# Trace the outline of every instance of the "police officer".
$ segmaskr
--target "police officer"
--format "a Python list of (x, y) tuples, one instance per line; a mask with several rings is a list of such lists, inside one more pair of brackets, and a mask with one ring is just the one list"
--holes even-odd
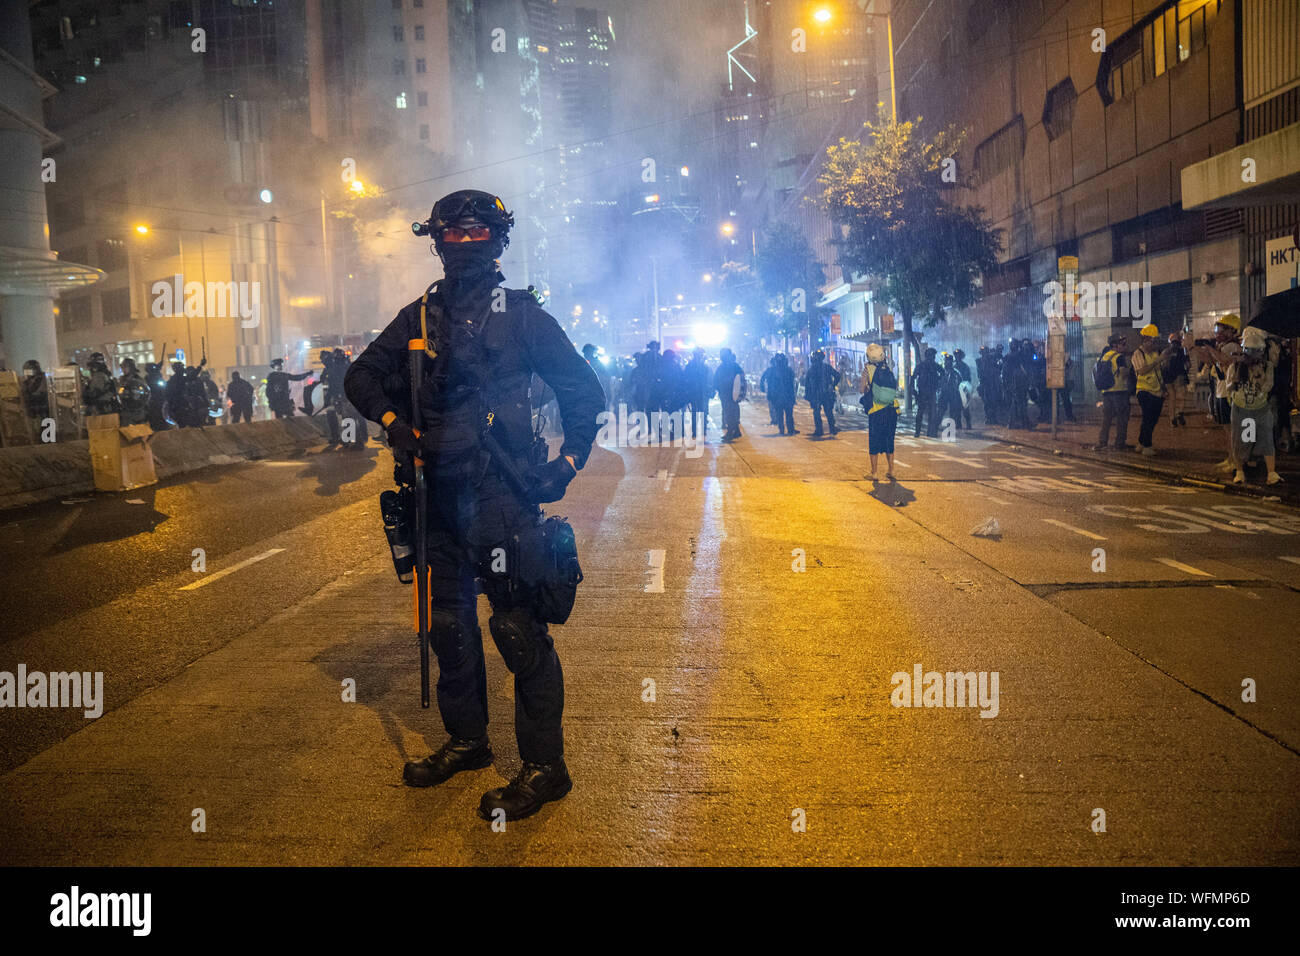
[(246, 380), (242, 378), (238, 371), (232, 371), (231, 380), (227, 390), (227, 398), (231, 407), (231, 423), (250, 422), (253, 408), (254, 390), (251, 384)]
[[(430, 637), (438, 662), (437, 701), (449, 741), (430, 757), (405, 764), (404, 783), (416, 787), (436, 786), (458, 772), (486, 767), (494, 760), (487, 736), (488, 713), (486, 675), (476, 608), (476, 578), (491, 603), (490, 633), (515, 680), (515, 729), (523, 767), (509, 784), (484, 794), (478, 811), (486, 820), (502, 809), (507, 819), (520, 819), (568, 793), (572, 785), (563, 759), (561, 667), (534, 592), (520, 586), (507, 557), (504, 570), (498, 558), (509, 553), (511, 536), (539, 525), (539, 510), (512, 489), (500, 465), (485, 449), (485, 434), (493, 437), (530, 483), (532, 501), (557, 502), (590, 453), (605, 399), (597, 377), (558, 324), (526, 291), (502, 289), (498, 263), (514, 220), (498, 197), (468, 189), (441, 198), (416, 233), (432, 236), (446, 276), (404, 309), (350, 367), (344, 384), (348, 398), (367, 419), (380, 422), (396, 455), (420, 454), (429, 484)], [(528, 457), (533, 441), (529, 384), (532, 371), (556, 394), (564, 437), (559, 456), (542, 464)], [(408, 341), (426, 340), (420, 411), (423, 432), (417, 438), (411, 424)]]
[(270, 362), (272, 371), (267, 376), (266, 392), (268, 404), (276, 419), (294, 416), (294, 407), (289, 388), (289, 383), (303, 380), (310, 375), (310, 371), (293, 375), (283, 372), (284, 359), (276, 358)]
[(160, 363), (151, 362), (146, 364), (145, 371), (145, 380), (150, 390), (147, 411), (147, 420), (152, 430), (157, 431), (169, 429), (172, 424), (168, 419), (166, 413), (166, 387), (162, 372)]
[(121, 362), (122, 374), (117, 381), (122, 408), (120, 424), (129, 425), (142, 424), (148, 422), (151, 390), (144, 376), (140, 373), (134, 360), (125, 357)]
[(93, 352), (87, 363), (88, 378), (83, 387), (83, 400), (88, 415), (105, 415), (120, 412), (121, 406), (117, 391), (117, 386), (106, 364), (104, 356), (101, 352)]
[(24, 362), (23, 369), (24, 376), (21, 387), (22, 401), (27, 415), (34, 429), (39, 432), (43, 429), (45, 420), (50, 417), (50, 407), (48, 383), (45, 373), (37, 359), (30, 359)]

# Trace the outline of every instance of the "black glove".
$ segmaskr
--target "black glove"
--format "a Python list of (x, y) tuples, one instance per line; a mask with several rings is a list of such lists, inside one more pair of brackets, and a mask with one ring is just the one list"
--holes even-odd
[(563, 497), (568, 485), (577, 474), (577, 470), (563, 455), (544, 464), (533, 471), (530, 476), (530, 481), (532, 496), (537, 503), (544, 503), (558, 501)]
[(399, 419), (395, 419), (386, 428), (386, 433), (390, 449), (410, 454), (418, 454), (420, 450), (419, 440), (411, 426)]

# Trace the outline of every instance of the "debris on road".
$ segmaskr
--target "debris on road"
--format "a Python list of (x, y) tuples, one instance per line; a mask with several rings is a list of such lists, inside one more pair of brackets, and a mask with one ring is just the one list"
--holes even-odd
[(1000, 540), (1002, 535), (1001, 527), (996, 517), (988, 517), (981, 524), (971, 531), (972, 536), (988, 538), (995, 540)]

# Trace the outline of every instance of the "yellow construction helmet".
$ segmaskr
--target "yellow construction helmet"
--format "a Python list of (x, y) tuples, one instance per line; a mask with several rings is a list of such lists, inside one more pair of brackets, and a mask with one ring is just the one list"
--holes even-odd
[(1216, 320), (1215, 324), (1227, 327), (1237, 331), (1241, 331), (1241, 319), (1239, 315), (1235, 313), (1227, 313)]
[(1159, 329), (1155, 324), (1149, 323), (1140, 330), (1140, 335), (1145, 337), (1154, 338), (1159, 337)]

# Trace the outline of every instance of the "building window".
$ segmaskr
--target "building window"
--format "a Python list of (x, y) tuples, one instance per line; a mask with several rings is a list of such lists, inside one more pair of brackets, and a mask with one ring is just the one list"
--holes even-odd
[(424, 41), (425, 37), (423, 25), (416, 25), (414, 28), (414, 41)]
[(400, 11), (402, 8), (402, 4), (401, 0), (392, 0), (392, 9), (395, 11)]
[(1014, 120), (987, 138), (976, 148), (974, 160), (976, 183), (981, 184), (987, 182), (1004, 170), (1018, 163), (1024, 151), (1025, 135), (1023, 117), (1017, 116)]
[(126, 245), (122, 239), (110, 239), (99, 240), (96, 247), (97, 255), (96, 266), (106, 272), (113, 272), (127, 267)]
[(60, 316), (62, 320), (64, 331), (73, 331), (91, 328), (91, 300), (89, 294), (72, 298), (65, 298), (60, 300)]
[(407, 95), (405, 91), (403, 91), (398, 93), (395, 99), (395, 107), (398, 109), (406, 109), (408, 105)]
[(102, 313), (102, 321), (104, 325), (125, 323), (130, 321), (130, 291), (128, 287), (116, 290), (102, 293), (101, 297)]
[(1042, 121), (1047, 133), (1049, 140), (1055, 140), (1069, 130), (1073, 120), (1077, 94), (1071, 79), (1067, 78), (1050, 89), (1046, 95)]
[(403, 42), (404, 37), (403, 28), (402, 26), (392, 26), (393, 41), (398, 43)]
[(1100, 62), (1097, 81), (1099, 93), (1106, 104), (1133, 94), (1141, 85), (1162, 75), (1203, 48), (1220, 11), (1222, 0), (1168, 0), (1109, 45)]
[(395, 59), (393, 63), (394, 75), (405, 75), (405, 63), (404, 59)]
[(417, 9), (423, 8), (424, 4), (423, 0), (413, 0), (413, 7)]
[(415, 63), (415, 72), (418, 74), (426, 74), (426, 60), (423, 58), (416, 58)]
[(427, 107), (428, 103), (428, 96), (427, 92), (421, 91), (417, 93), (417, 105), (420, 107)]
[(421, 124), (419, 127), (419, 139), (426, 142), (430, 136), (430, 127), (426, 124)]

